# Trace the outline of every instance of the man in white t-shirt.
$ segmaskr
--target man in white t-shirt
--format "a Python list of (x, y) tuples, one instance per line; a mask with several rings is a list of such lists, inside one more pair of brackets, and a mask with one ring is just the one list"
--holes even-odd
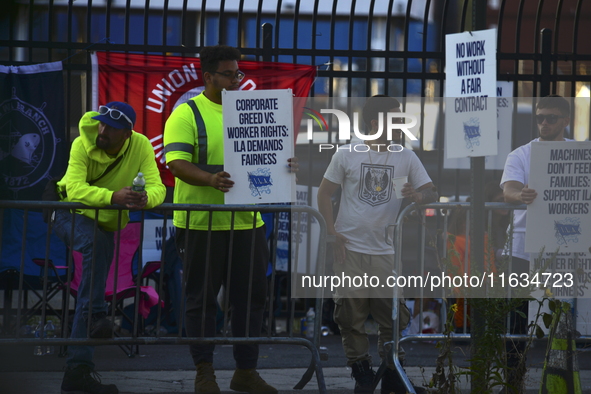
[[(508, 155), (505, 165), (500, 185), (504, 192), (505, 202), (520, 204), (531, 204), (537, 196), (537, 191), (528, 187), (530, 168), (531, 143), (535, 141), (565, 141), (564, 134), (570, 120), (570, 103), (562, 97), (557, 95), (551, 95), (541, 99), (536, 106), (536, 121), (540, 136), (529, 143), (516, 149)], [(521, 273), (529, 273), (529, 263), (530, 255), (524, 251), (525, 247), (526, 210), (515, 210), (514, 215), (511, 257), (512, 272)], [(523, 376), (526, 368), (520, 368), (518, 364), (525, 346), (525, 342), (518, 342), (514, 344), (508, 344), (507, 353), (508, 372), (507, 377), (509, 392), (522, 393)], [(512, 312), (510, 321), (512, 334), (523, 334), (527, 333), (528, 318)], [(525, 300), (518, 309), (527, 317), (528, 311), (528, 304)]]
[[(428, 203), (438, 200), (436, 189), (416, 154), (400, 146), (401, 130), (394, 130), (392, 138), (396, 144), (389, 145), (385, 129), (380, 136), (373, 140), (339, 147), (326, 171), (318, 192), (318, 206), (327, 224), (328, 234), (337, 237), (333, 247), (335, 262), (333, 267), (335, 276), (379, 277), (382, 284), (393, 274), (394, 252), (392, 246), (387, 244), (385, 235), (387, 226), (395, 223), (402, 201), (396, 197), (392, 179), (397, 177), (408, 176), (408, 181), (401, 190), (403, 197), (415, 203)], [(370, 313), (379, 326), (378, 348), (381, 358), (385, 357), (383, 343), (392, 340), (392, 289), (387, 286), (368, 287), (358, 288), (339, 288), (334, 296), (335, 304), (334, 319), (340, 328), (344, 350), (356, 382), (354, 393), (371, 393), (375, 374), (372, 369), (368, 338), (363, 325)], [(386, 123), (387, 112), (400, 112), (400, 103), (396, 99), (385, 96), (375, 96), (368, 99), (363, 109), (363, 119), (371, 134), (376, 134)], [(382, 393), (406, 393), (403, 383), (391, 365), (385, 372), (382, 381)], [(340, 186), (342, 190), (339, 212), (335, 223), (333, 215), (331, 198)], [(405, 305), (401, 304), (399, 320), (403, 329), (408, 323), (410, 316)]]

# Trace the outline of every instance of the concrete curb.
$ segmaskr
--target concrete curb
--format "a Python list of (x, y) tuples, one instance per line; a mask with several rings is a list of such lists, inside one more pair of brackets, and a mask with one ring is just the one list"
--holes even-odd
[[(100, 371), (101, 379), (104, 383), (116, 384), (121, 394), (154, 394), (193, 393), (194, 371), (179, 370), (176, 371)], [(0, 373), (0, 386), (3, 394), (23, 394), (58, 393), (63, 375), (62, 372), (12, 372), (8, 373)], [(298, 382), (305, 370), (304, 368), (294, 368), (292, 369), (263, 369), (259, 370), (262, 377), (269, 383), (277, 388), (281, 394), (307, 393), (311, 394), (319, 392), (315, 376), (303, 390), (294, 390), (293, 386)], [(343, 367), (323, 368), (325, 379), (326, 387), (329, 394), (344, 393), (352, 393), (354, 384), (350, 376), (350, 369)], [(435, 368), (407, 367), (406, 371), (415, 385), (420, 385), (429, 380)], [(532, 369), (528, 373), (526, 380), (528, 394), (538, 393), (543, 369)], [(226, 370), (217, 370), (216, 374), (218, 383), (223, 393), (236, 393), (229, 389), (229, 383), (234, 371)], [(583, 393), (591, 393), (591, 371), (581, 371)], [(463, 377), (460, 383), (463, 393), (470, 393), (470, 385)]]

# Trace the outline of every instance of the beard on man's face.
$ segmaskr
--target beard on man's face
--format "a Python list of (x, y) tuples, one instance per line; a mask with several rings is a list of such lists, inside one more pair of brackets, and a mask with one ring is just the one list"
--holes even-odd
[(98, 136), (97, 136), (95, 144), (99, 149), (103, 149), (103, 150), (109, 147), (110, 143), (109, 139), (105, 136), (104, 135), (100, 135)]

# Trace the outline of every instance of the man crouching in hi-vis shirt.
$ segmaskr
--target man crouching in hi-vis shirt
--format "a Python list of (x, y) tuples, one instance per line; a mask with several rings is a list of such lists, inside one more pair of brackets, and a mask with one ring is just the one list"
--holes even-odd
[[(421, 162), (415, 153), (398, 145), (395, 150), (387, 148), (387, 133), (383, 132), (379, 138), (369, 141), (369, 149), (349, 149), (342, 147), (335, 153), (326, 171), (318, 192), (318, 207), (326, 222), (328, 234), (336, 236), (336, 241), (333, 247), (335, 261), (333, 267), (335, 276), (377, 276), (383, 284), (392, 273), (394, 262), (394, 250), (386, 243), (384, 231), (387, 226), (395, 222), (403, 199), (397, 199), (394, 193), (392, 178), (407, 176), (409, 181), (402, 186), (402, 196), (416, 203), (429, 203), (438, 200), (438, 193)], [(386, 357), (383, 344), (392, 340), (393, 323), (392, 316), (392, 289), (386, 287), (387, 291), (378, 292), (369, 288), (338, 288), (334, 295), (335, 304), (334, 319), (340, 329), (348, 366), (352, 367), (352, 375), (356, 379), (354, 393), (372, 393), (375, 373), (372, 368), (368, 340), (364, 325), (370, 313), (379, 325), (378, 349), (381, 358)], [(363, 107), (363, 119), (371, 134), (375, 134), (386, 121), (387, 112), (400, 112), (400, 103), (396, 99), (385, 96), (372, 96)], [(382, 378), (381, 393), (386, 394), (404, 394), (406, 390), (393, 365), (389, 365)], [(335, 223), (333, 216), (331, 198), (340, 185), (342, 189), (339, 212)], [(400, 328), (404, 330), (410, 319), (410, 314), (402, 298), (399, 309)], [(399, 144), (401, 140), (401, 130), (393, 130), (394, 143)], [(425, 391), (420, 388), (415, 388), (418, 394)], [(384, 117), (381, 123), (380, 116)]]
[[(137, 115), (130, 105), (120, 102), (112, 102), (99, 107), (99, 112), (87, 112), (79, 122), (80, 136), (73, 141), (66, 174), (57, 184), (61, 201), (82, 203), (91, 206), (100, 207), (117, 204), (134, 210), (155, 207), (164, 201), (166, 191), (162, 183), (151, 143), (145, 136), (132, 130)], [(96, 210), (84, 209), (73, 214), (65, 210), (56, 210), (53, 228), (55, 233), (69, 248), (82, 254), (83, 271), (77, 294), (77, 301), (71, 338), (85, 338), (90, 324), (90, 338), (111, 338), (113, 334), (113, 323), (106, 317), (107, 307), (104, 297), (107, 277), (114, 254), (114, 231), (126, 226), (129, 220), (129, 211), (122, 211), (120, 224), (118, 210), (99, 210), (98, 225), (95, 233)], [(93, 358), (94, 346), (69, 346), (66, 371), (61, 386), (61, 394), (118, 394), (116, 385), (105, 385), (95, 378)], [(145, 190), (141, 192), (132, 191), (131, 185), (138, 172), (142, 172), (146, 180)], [(70, 238), (72, 221), (74, 219), (74, 236)], [(95, 261), (92, 273), (93, 257)]]

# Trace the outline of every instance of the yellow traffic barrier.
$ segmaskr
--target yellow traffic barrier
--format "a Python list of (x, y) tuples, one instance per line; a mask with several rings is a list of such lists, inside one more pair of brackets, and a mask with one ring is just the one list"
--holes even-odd
[(566, 302), (562, 302), (555, 300), (555, 306), (552, 323), (550, 330), (548, 351), (546, 353), (540, 390), (539, 394), (582, 394), (577, 355), (575, 343), (575, 332), (571, 310), (571, 305)]

